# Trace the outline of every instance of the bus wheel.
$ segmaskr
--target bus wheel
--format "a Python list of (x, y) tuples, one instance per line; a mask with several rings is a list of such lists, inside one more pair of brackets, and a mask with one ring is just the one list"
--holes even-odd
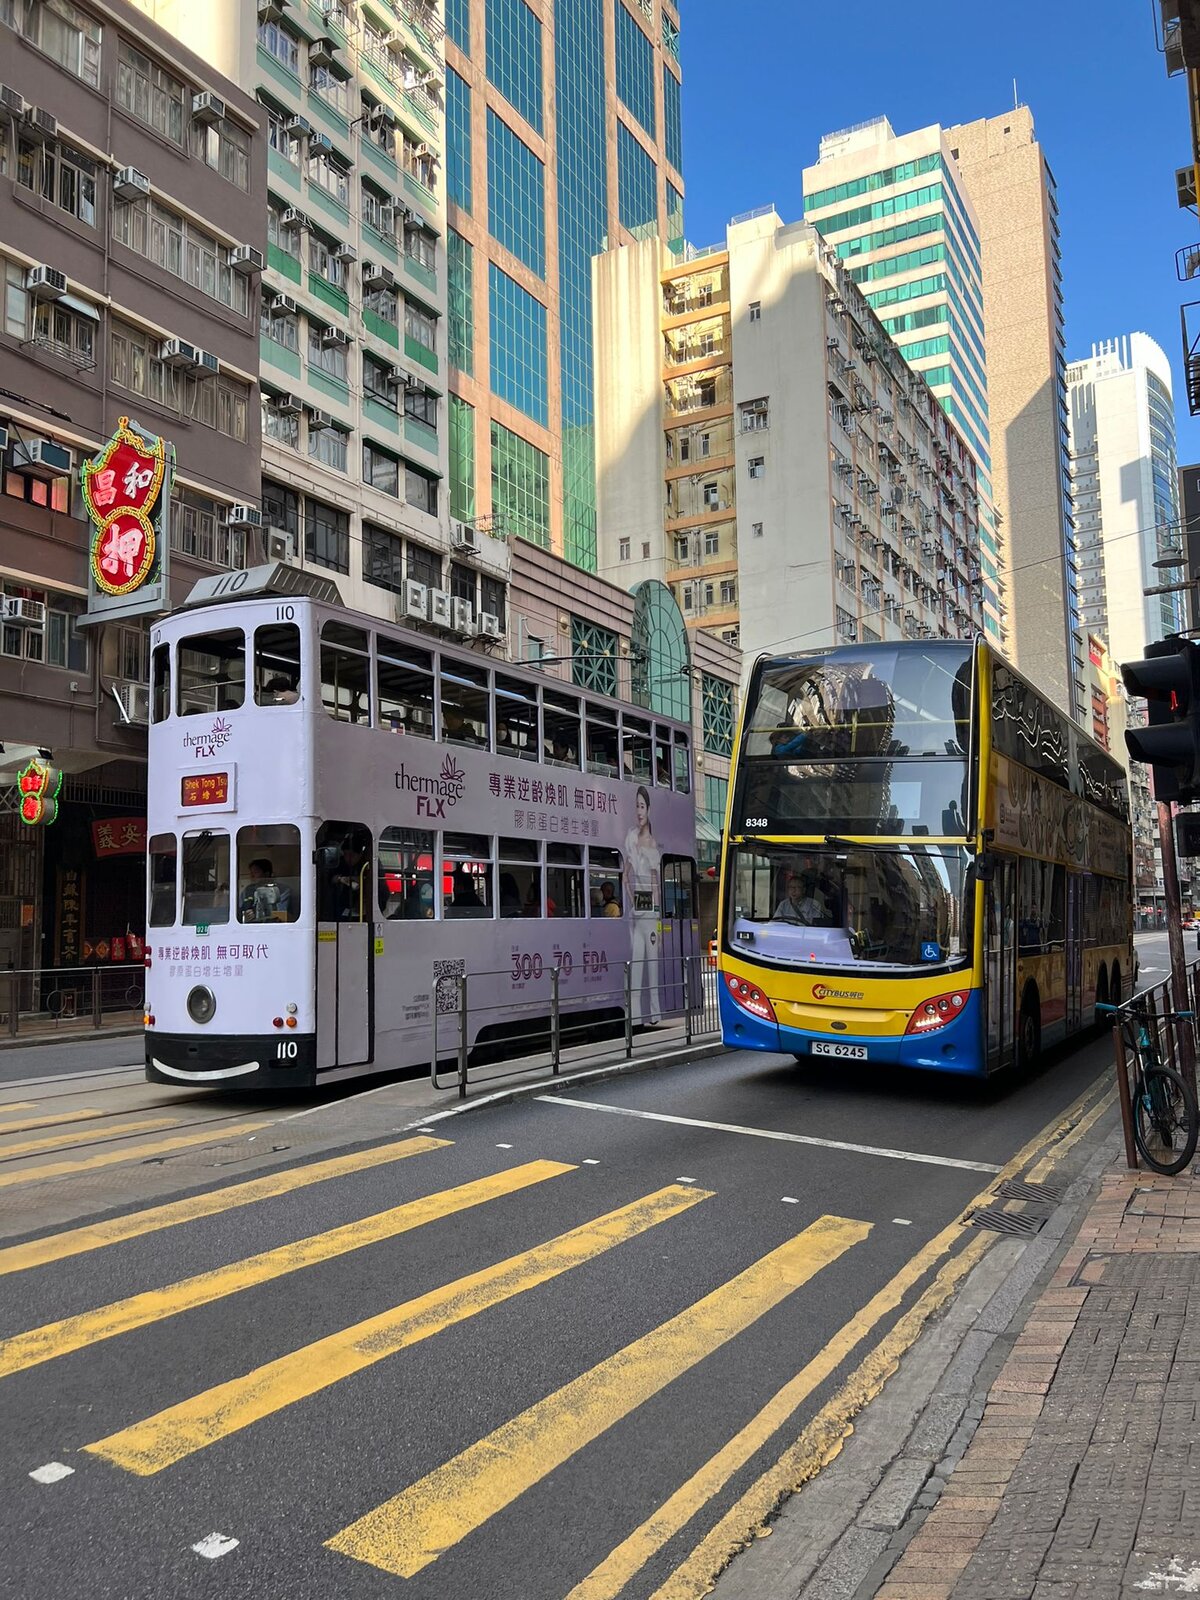
[(1029, 1072), (1035, 1068), (1040, 1054), (1040, 1002), (1036, 986), (1030, 985), (1025, 993), (1019, 1018), (1017, 1048), (1017, 1065), (1020, 1071)]

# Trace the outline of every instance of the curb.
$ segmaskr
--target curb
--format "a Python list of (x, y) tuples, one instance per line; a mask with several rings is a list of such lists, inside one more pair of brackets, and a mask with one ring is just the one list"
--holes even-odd
[(15, 1049), (31, 1049), (46, 1045), (60, 1045), (76, 1043), (94, 1043), (117, 1038), (141, 1036), (145, 1031), (142, 1024), (116, 1026), (94, 1030), (50, 1033), (29, 1037), (7, 1035), (0, 1039), (0, 1052)]

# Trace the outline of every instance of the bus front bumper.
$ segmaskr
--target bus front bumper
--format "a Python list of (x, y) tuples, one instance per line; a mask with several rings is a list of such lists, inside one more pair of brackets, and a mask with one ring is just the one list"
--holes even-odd
[[(925, 1035), (856, 1035), (852, 1032), (811, 1032), (760, 1019), (739, 1006), (722, 986), (718, 990), (723, 1039), (727, 1048), (752, 1049), (826, 1061), (842, 1059), (982, 1077), (986, 1073), (981, 990), (971, 990), (962, 1011), (943, 1027)], [(814, 1051), (813, 1045), (849, 1047), (866, 1051), (865, 1055), (840, 1057), (829, 1051)]]
[(165, 1033), (148, 1030), (145, 1035), (146, 1071), (147, 1081), (175, 1084), (192, 1084), (230, 1090), (254, 1090), (305, 1087), (315, 1083), (316, 1040), (314, 1035), (282, 1034), (234, 1036)]

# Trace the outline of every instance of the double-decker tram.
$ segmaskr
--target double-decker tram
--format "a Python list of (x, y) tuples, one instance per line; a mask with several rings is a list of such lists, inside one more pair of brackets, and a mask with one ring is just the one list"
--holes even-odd
[(802, 656), (759, 659), (752, 672), (738, 736), (722, 864), (719, 991), (724, 1039), (730, 1046), (877, 1062), (977, 1075), (1036, 1060), (1041, 1050), (1094, 1023), (1096, 1002), (1118, 1002), (1137, 978), (1132, 935), (1132, 843), (1127, 782), (1121, 765), (982, 641), (906, 642), (819, 649)]
[[(348, 611), (327, 595), (271, 592), (288, 568), (205, 579), (182, 609), (153, 626), (149, 778), (146, 1065), (150, 1080), (264, 1088), (297, 1086), (431, 1063), (437, 1012), (459, 1012), (460, 974), (469, 980), (469, 1046), (494, 1053), (546, 1038), (555, 969), (560, 1018), (572, 1034), (624, 1020), (649, 1027), (679, 1004), (698, 945), (695, 903), (695, 818), (689, 729), (631, 705), (589, 694), (549, 675)], [(460, 1016), (442, 1020), (444, 1055), (458, 1048)]]

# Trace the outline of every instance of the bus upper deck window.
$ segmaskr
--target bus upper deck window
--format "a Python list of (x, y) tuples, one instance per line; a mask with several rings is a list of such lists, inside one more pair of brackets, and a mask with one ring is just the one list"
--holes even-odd
[(195, 635), (180, 641), (177, 653), (177, 710), (179, 715), (210, 715), (242, 707), (245, 698), (246, 654), (245, 638), (241, 629), (229, 629), (202, 635)]
[(337, 621), (324, 622), (321, 632), (321, 690), (324, 710), (336, 720), (359, 724), (370, 722), (369, 644), (365, 630)]
[(548, 763), (578, 769), (580, 765), (581, 728), (579, 699), (548, 690), (543, 690), (543, 730), (544, 758)]
[(150, 898), (148, 922), (151, 927), (169, 927), (175, 925), (177, 898), (177, 843), (174, 834), (160, 834), (151, 837), (148, 848), (150, 861), (149, 866)]
[(203, 926), (229, 923), (230, 917), (230, 840), (227, 833), (203, 830), (183, 836), (182, 875), (183, 904), (181, 922), (186, 926)]
[(254, 649), (255, 702), (260, 706), (295, 704), (300, 698), (301, 648), (299, 627), (292, 622), (259, 627), (255, 632)]
[(170, 715), (171, 701), (170, 647), (164, 643), (154, 648), (152, 659), (152, 722), (157, 723), (163, 721)]

